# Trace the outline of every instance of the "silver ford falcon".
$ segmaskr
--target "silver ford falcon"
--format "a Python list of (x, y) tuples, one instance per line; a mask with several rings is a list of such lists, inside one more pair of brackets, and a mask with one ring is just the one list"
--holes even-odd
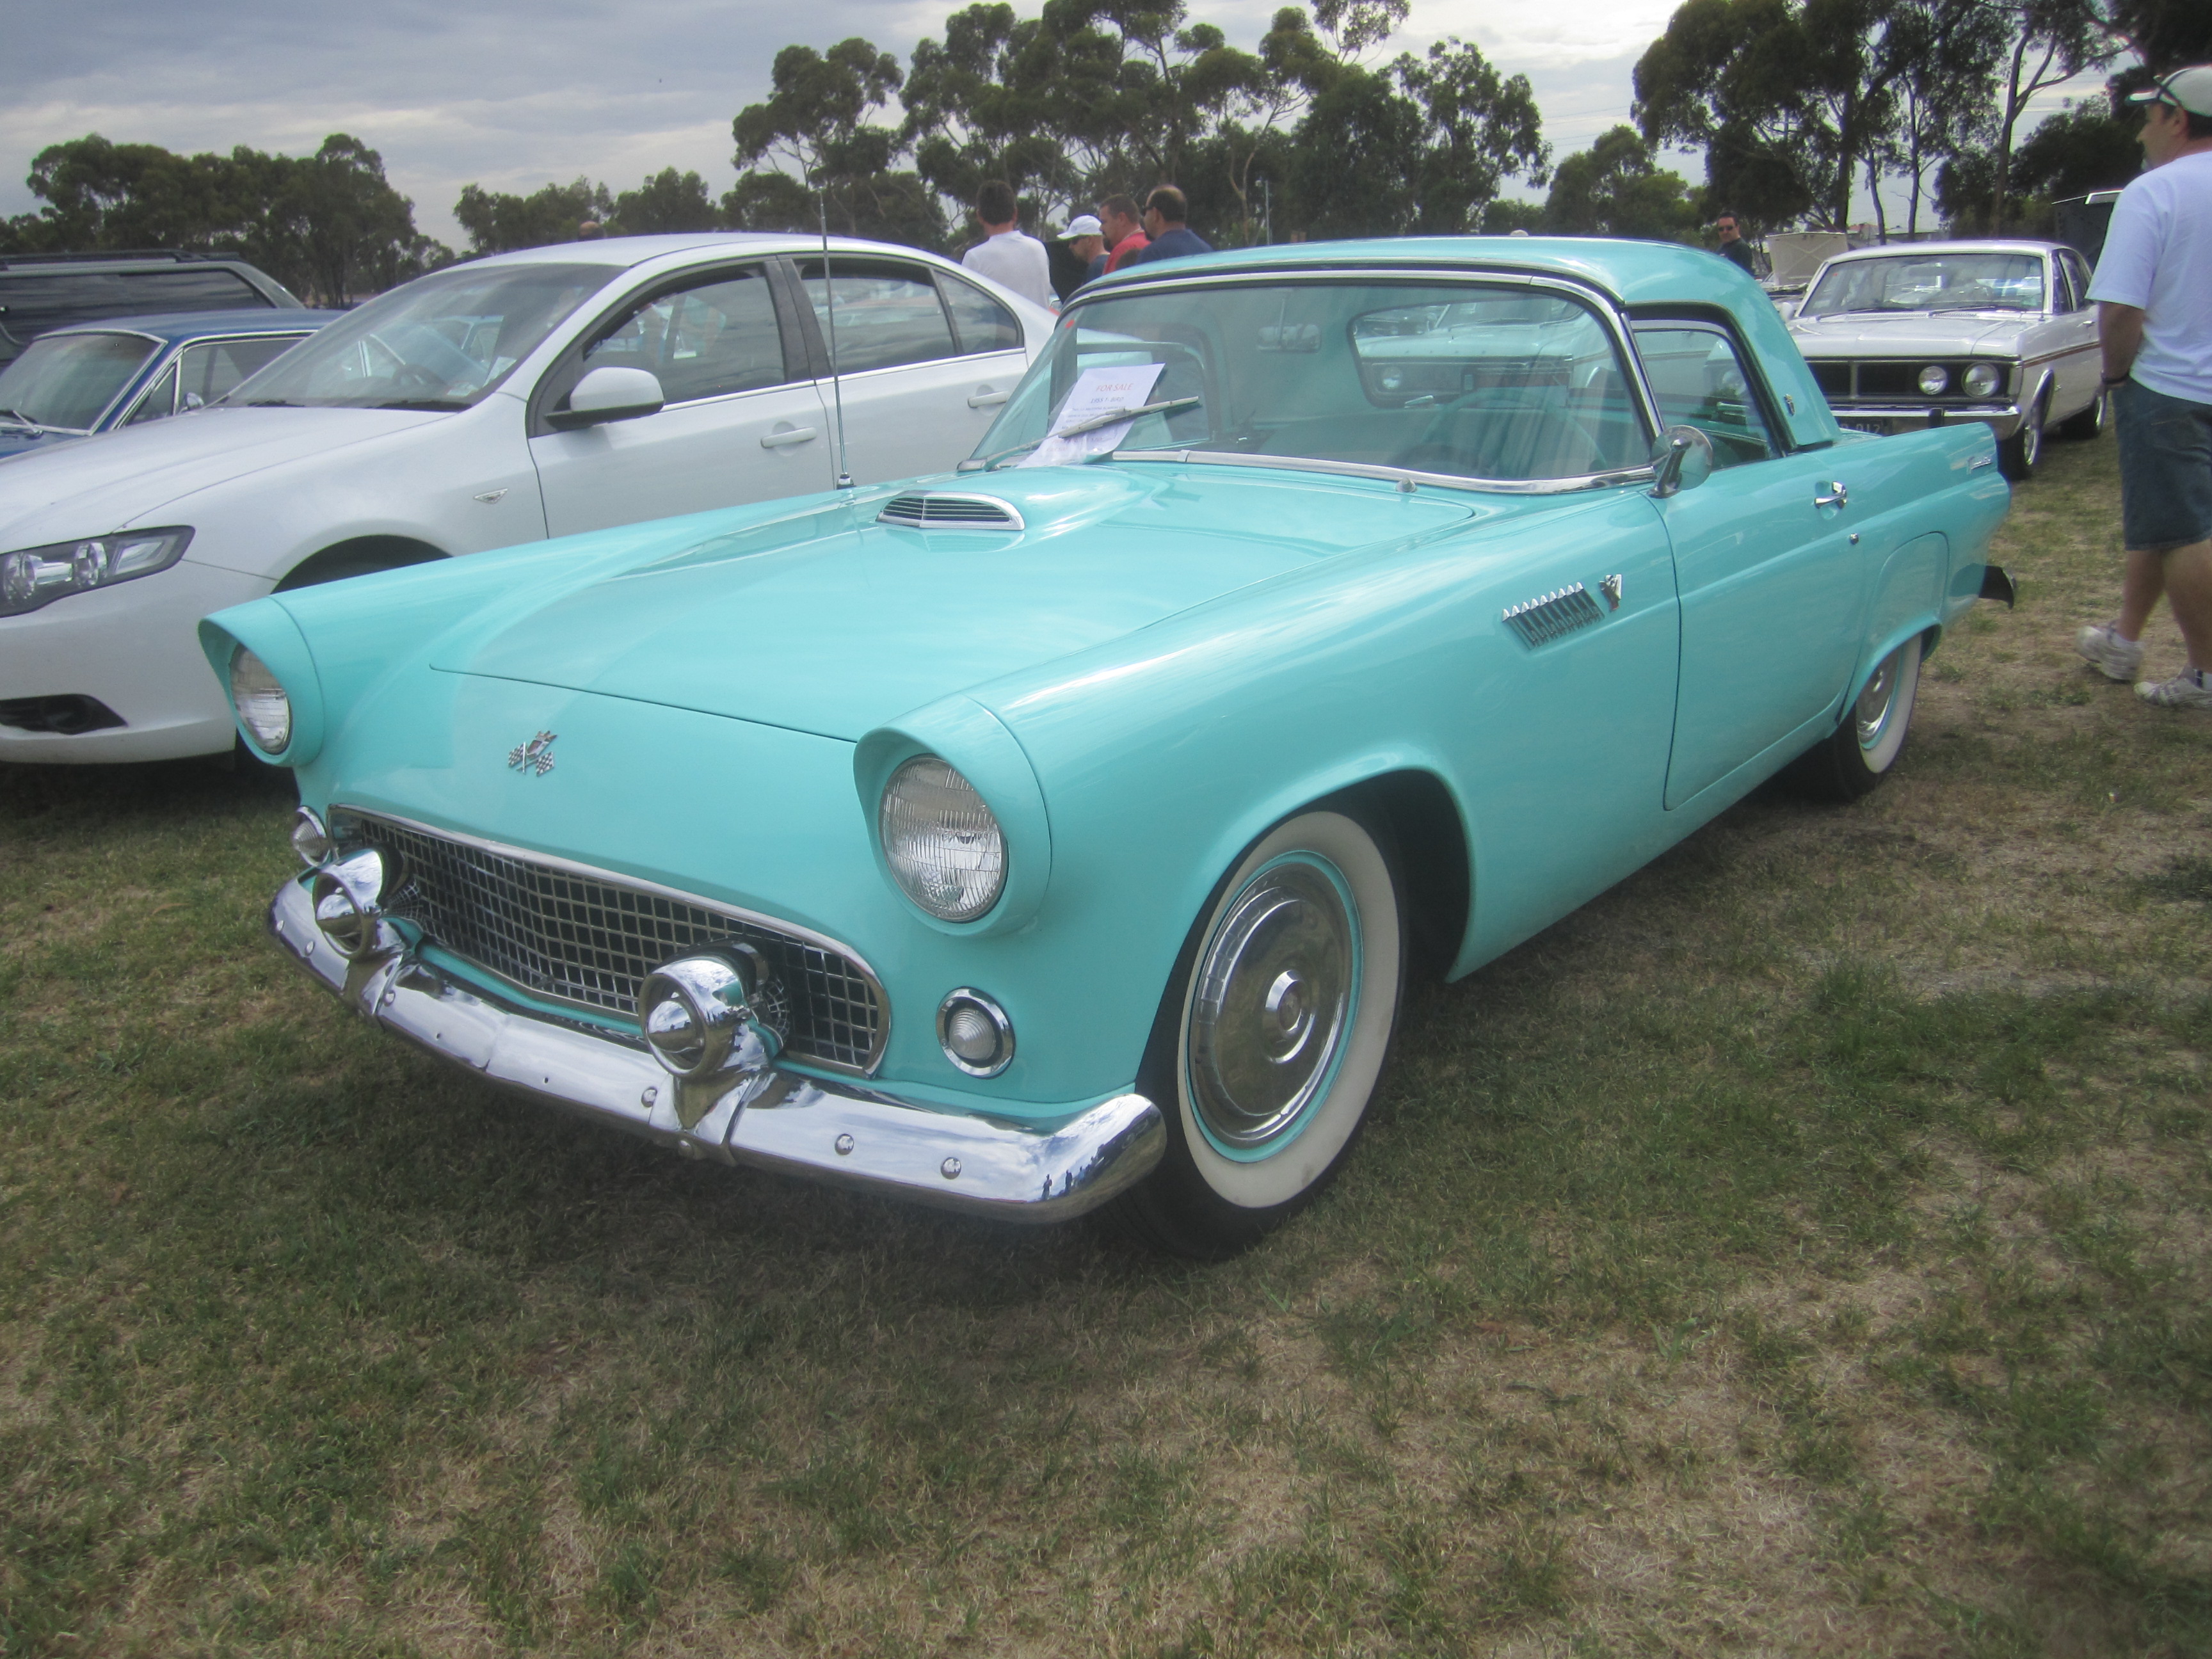
[(2087, 298), (2090, 271), (2073, 248), (2032, 240), (1973, 240), (1883, 246), (1838, 255), (1821, 266), (1790, 326), (1838, 422), (1847, 428), (1884, 434), (1962, 419), (1981, 420), (1994, 428), (2004, 473), (2017, 481), (2031, 476), (2048, 432), (2092, 439), (2101, 430), (2106, 414), (2094, 311)]

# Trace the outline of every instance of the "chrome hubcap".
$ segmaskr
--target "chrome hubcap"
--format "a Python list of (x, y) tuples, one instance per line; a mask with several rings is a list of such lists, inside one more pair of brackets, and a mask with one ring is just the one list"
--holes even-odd
[(1888, 723), (1893, 702), (1897, 679), (1898, 653), (1893, 653), (1877, 667), (1856, 702), (1856, 716), (1858, 740), (1862, 749), (1870, 750), (1877, 746)]
[(1205, 1133), (1224, 1150), (1255, 1152), (1290, 1135), (1329, 1080), (1346, 1036), (1357, 974), (1358, 939), (1342, 891), (1323, 870), (1304, 861), (1286, 861), (1262, 872), (1237, 900), (1213, 934), (1200, 967), (1190, 1017), (1188, 1079), (1193, 1104)]

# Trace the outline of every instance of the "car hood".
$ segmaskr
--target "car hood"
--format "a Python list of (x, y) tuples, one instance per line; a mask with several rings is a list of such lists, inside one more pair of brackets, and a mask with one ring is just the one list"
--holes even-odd
[(2021, 333), (2041, 319), (2013, 313), (1832, 313), (1820, 317), (1797, 316), (1789, 325), (1803, 356), (1809, 358), (1850, 356), (1911, 356), (2005, 352), (2012, 349)]
[(347, 409), (223, 409), (204, 410), (102, 435), (98, 441), (44, 446), (0, 459), (0, 550), (107, 532), (155, 521), (183, 497), (244, 476), (452, 416), (441, 412)]
[[(430, 653), (433, 667), (697, 710), (848, 740), (935, 698), (1101, 644), (1230, 591), (1353, 549), (1420, 538), (1480, 520), (1522, 513), (1548, 498), (1396, 490), (1389, 483), (1198, 465), (1143, 465), (1003, 471), (981, 479), (937, 479), (804, 507), (542, 599), (510, 594), (443, 638)], [(991, 498), (1020, 514), (1019, 531), (921, 530), (876, 521), (892, 495), (923, 489)]]

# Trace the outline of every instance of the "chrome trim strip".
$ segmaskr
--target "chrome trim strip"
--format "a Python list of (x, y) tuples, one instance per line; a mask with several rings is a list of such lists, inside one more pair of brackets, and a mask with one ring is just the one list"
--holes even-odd
[(1656, 469), (1648, 463), (1635, 468), (1556, 480), (1486, 480), (1369, 464), (1296, 457), (1191, 450), (1164, 449), (1113, 452), (1105, 458), (1115, 462), (1165, 462), (1200, 465), (1230, 465), (1259, 468), (1272, 468), (1376, 479), (1398, 483), (1403, 489), (1423, 485), (1493, 493), (1547, 495), (1652, 482)]
[[(334, 822), (340, 814), (351, 814), (357, 819), (382, 819), (419, 833), (464, 844), (498, 856), (539, 865), (567, 873), (712, 910), (842, 956), (860, 972), (875, 994), (881, 1014), (877, 1037), (861, 1075), (872, 1074), (886, 1049), (895, 1012), (880, 977), (866, 958), (849, 946), (818, 931), (732, 903), (535, 850), (504, 843), (365, 807), (334, 802), (330, 809), (333, 839), (340, 839)], [(607, 1012), (514, 984), (516, 992), (536, 1001), (573, 1006), (602, 1016)], [(490, 980), (514, 986), (514, 981), (483, 964), (471, 962), (471, 966)], [(826, 1069), (843, 1072), (851, 1069), (832, 1061), (817, 1061)]]
[(1049, 1131), (965, 1115), (780, 1070), (747, 1074), (686, 1125), (672, 1079), (644, 1048), (493, 1002), (407, 953), (390, 934), (380, 959), (349, 963), (337, 956), (314, 926), (306, 892), (295, 878), (281, 886), (268, 911), (268, 929), (306, 972), (357, 1011), (438, 1057), (545, 1103), (666, 1145), (685, 1156), (784, 1173), (967, 1213), (1034, 1223), (1065, 1221), (1108, 1201), (1147, 1175), (1163, 1155), (1167, 1133), (1158, 1108), (1135, 1092), (1116, 1096)]
[(1958, 406), (1931, 404), (1901, 406), (1892, 404), (1859, 404), (1831, 403), (1831, 410), (1839, 418), (1923, 419), (1933, 413), (1941, 413), (1948, 420), (1953, 417), (1984, 420), (2017, 418), (2021, 411), (2017, 405), (1997, 406), (1984, 404)]

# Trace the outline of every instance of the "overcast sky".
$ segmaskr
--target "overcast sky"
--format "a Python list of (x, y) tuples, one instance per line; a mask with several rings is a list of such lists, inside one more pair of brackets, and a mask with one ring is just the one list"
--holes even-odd
[[(659, 0), (649, 7), (599, 0), (388, 0), (372, 5), (310, 0), (0, 0), (0, 215), (38, 207), (24, 182), (31, 158), (47, 144), (92, 132), (190, 153), (242, 144), (279, 153), (312, 153), (328, 132), (348, 131), (381, 152), (392, 183), (414, 200), (418, 228), (458, 247), (465, 243), (451, 210), (464, 183), (523, 192), (585, 174), (622, 191), (668, 164), (700, 172), (717, 197), (733, 182), (730, 120), (739, 107), (764, 97), (774, 52), (793, 41), (823, 47), (856, 33), (905, 59), (920, 37), (939, 35), (953, 4), (882, 0), (815, 0), (804, 7), (745, 0)], [(1445, 33), (1474, 40), (1501, 70), (1530, 76), (1555, 155), (1565, 155), (1627, 117), (1634, 61), (1666, 25), (1673, 0), (1581, 0), (1555, 8), (1462, 0), (1416, 0), (1407, 27), (1389, 46), (1419, 49)], [(1240, 46), (1255, 46), (1279, 0), (1196, 0), (1192, 15), (1218, 23)], [(1695, 181), (1702, 165), (1687, 157), (1676, 162)]]

